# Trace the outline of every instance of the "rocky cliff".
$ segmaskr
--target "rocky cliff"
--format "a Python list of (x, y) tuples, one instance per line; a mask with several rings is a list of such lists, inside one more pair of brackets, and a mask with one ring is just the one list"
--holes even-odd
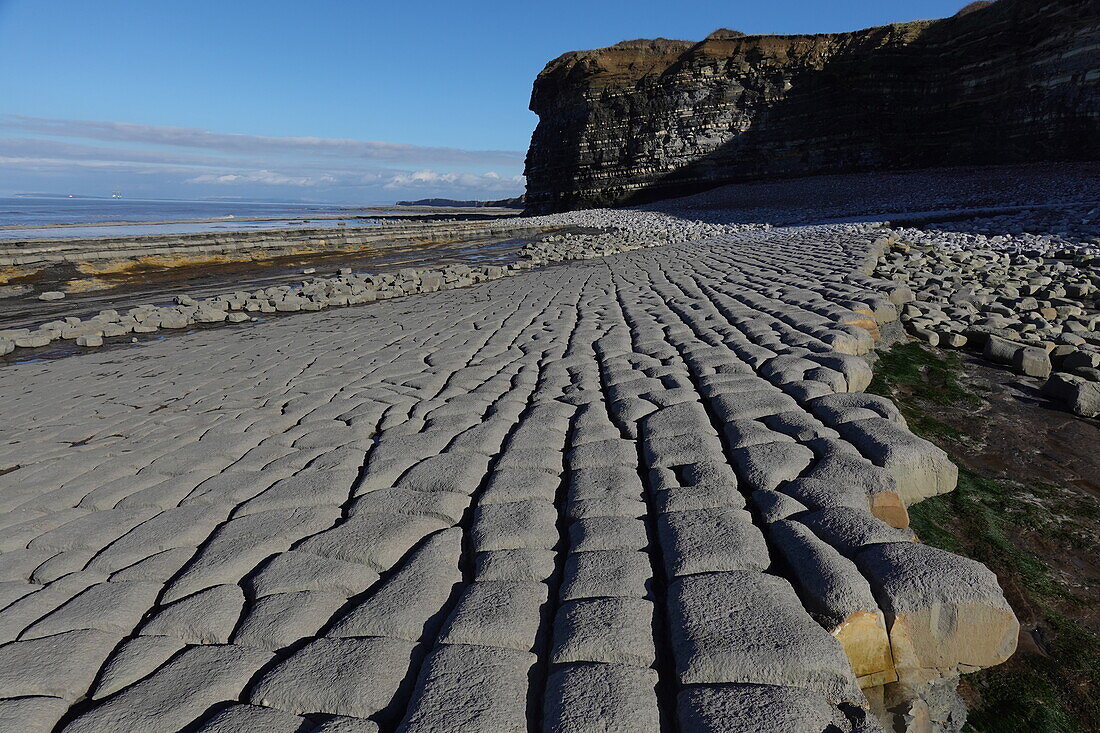
[(1100, 5), (1093, 0), (1001, 0), (971, 4), (951, 18), (883, 26), (849, 33), (788, 36), (750, 36), (723, 29), (698, 42), (659, 39), (630, 41), (597, 50), (568, 53), (549, 63), (535, 81), (530, 108), (540, 116), (526, 163), (528, 210), (542, 212), (666, 198), (736, 181), (831, 172), (1049, 160), (1096, 159), (1100, 146)]

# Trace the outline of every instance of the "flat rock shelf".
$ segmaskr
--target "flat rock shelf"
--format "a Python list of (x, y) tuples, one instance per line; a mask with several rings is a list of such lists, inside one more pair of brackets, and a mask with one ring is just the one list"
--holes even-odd
[(958, 675), (1005, 661), (1015, 648), (1019, 624), (989, 569), (921, 543), (908, 528), (907, 505), (953, 489), (958, 472), (945, 453), (911, 433), (891, 401), (863, 393), (872, 376), (868, 358), (882, 331), (895, 328), (903, 289), (869, 275), (885, 245), (874, 227), (838, 225), (751, 230), (554, 265), (465, 288), (281, 318), (240, 330), (206, 330), (138, 347), (6, 368), (0, 378), (0, 731), (400, 731), (410, 733), (676, 731), (861, 732), (955, 730), (962, 722), (954, 689)]

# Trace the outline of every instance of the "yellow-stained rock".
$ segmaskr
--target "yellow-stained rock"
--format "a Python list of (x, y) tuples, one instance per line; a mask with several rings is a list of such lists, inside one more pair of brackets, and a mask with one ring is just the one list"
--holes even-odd
[(832, 635), (840, 641), (848, 657), (861, 688), (877, 687), (897, 680), (891, 648), (883, 614), (879, 612), (857, 611), (852, 614), (839, 625), (831, 631)]
[(1019, 623), (1004, 597), (995, 575), (981, 563), (923, 544), (887, 543), (869, 546), (857, 555), (856, 563), (869, 582), (886, 617), (895, 668), (901, 682), (916, 687), (930, 680), (971, 672), (1005, 662), (1015, 650), (1019, 631)]
[(871, 505), (871, 513), (877, 518), (894, 528), (904, 528), (909, 526), (910, 521), (906, 506), (898, 493), (894, 491), (881, 491), (871, 495), (870, 499)]

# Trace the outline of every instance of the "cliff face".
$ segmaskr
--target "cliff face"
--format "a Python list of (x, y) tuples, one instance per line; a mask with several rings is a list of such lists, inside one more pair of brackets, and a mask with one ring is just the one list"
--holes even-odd
[(749, 36), (721, 29), (699, 43), (661, 39), (624, 42), (608, 48), (566, 54), (549, 63), (535, 81), (530, 108), (541, 117), (526, 160), (528, 208), (533, 211), (553, 211), (660, 199), (735, 181), (845, 171), (1054, 160), (1097, 159), (1100, 138), (1100, 5), (1093, 0), (1003, 0), (970, 6), (952, 18), (879, 27), (849, 33), (800, 36)]

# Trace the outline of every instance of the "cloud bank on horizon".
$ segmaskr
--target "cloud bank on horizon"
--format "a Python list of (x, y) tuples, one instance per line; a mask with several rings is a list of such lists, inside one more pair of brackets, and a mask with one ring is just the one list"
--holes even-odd
[(440, 197), (471, 199), (493, 199), (519, 195), (523, 190), (523, 151), (469, 150), (377, 141), (308, 137), (274, 137), (122, 122), (54, 119), (0, 113), (0, 194), (38, 192), (105, 196), (116, 190), (131, 198), (215, 198), (232, 197), (344, 203), (385, 203), (407, 198)]

